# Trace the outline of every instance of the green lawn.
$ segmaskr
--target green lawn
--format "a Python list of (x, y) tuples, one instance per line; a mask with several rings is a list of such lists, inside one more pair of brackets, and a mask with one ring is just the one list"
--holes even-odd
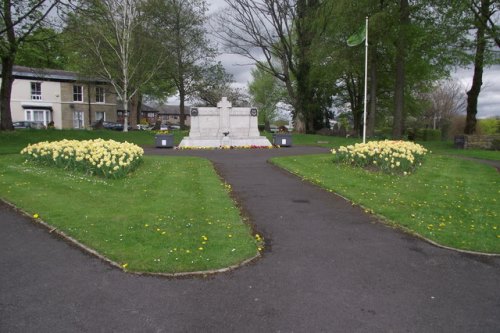
[(0, 196), (31, 214), (39, 214), (41, 219), (91, 248), (132, 271), (173, 273), (225, 268), (257, 255), (259, 245), (252, 235), (250, 228), (243, 220), (229, 195), (227, 188), (216, 174), (209, 161), (197, 158), (175, 157), (144, 157), (144, 162), (135, 172), (124, 179), (118, 180), (98, 178), (60, 169), (24, 164), (21, 155), (0, 155)]
[[(500, 151), (494, 151), (475, 149), (455, 149), (452, 141), (434, 141), (430, 142), (417, 142), (436, 154), (450, 155), (454, 155), (491, 160), (500, 160)], [(318, 135), (292, 133), (292, 141), (293, 145), (305, 145), (320, 146), (330, 148), (337, 148), (343, 145), (350, 145), (362, 142), (362, 139), (358, 138), (346, 138), (342, 137)], [(262, 132), (271, 140), (272, 140), (272, 133)]]
[(443, 245), (461, 249), (494, 253), (500, 253), (500, 179), (499, 174), (493, 167), (441, 155), (429, 155), (423, 166), (410, 176), (393, 176), (332, 163), (332, 155), (305, 156), (276, 158), (271, 161), (299, 176), (347, 198), (357, 204), (362, 205), (365, 209), (383, 217), (391, 223), (426, 237)]
[[(155, 133), (151, 131), (134, 131), (126, 132), (107, 130), (17, 130), (8, 132), (0, 131), (0, 155), (5, 154), (14, 154), (18, 153), (29, 144), (44, 141), (56, 141), (65, 139), (72, 140), (87, 140), (101, 138), (106, 140), (111, 139), (122, 142), (127, 141), (142, 146), (153, 146)], [(175, 137), (175, 144), (179, 144), (183, 137), (188, 135), (187, 131), (172, 130)]]
[(434, 142), (418, 142), (423, 145), (428, 149), (437, 154), (454, 155), (474, 158), (490, 160), (500, 160), (500, 151), (485, 150), (477, 149), (458, 149), (454, 148), (453, 142), (449, 141), (438, 141)]

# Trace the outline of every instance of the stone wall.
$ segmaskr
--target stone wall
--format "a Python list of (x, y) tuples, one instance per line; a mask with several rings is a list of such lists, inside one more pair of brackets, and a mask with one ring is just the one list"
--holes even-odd
[(464, 135), (455, 137), (455, 144), (457, 148), (461, 148), (463, 141), (463, 148), (466, 149), (470, 148), (472, 149), (476, 148), (477, 149), (499, 149), (498, 147), (500, 140), (500, 134), (496, 134), (494, 135)]

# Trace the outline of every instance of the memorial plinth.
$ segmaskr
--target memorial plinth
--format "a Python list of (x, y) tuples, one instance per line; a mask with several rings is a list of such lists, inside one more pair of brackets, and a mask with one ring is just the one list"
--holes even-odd
[(190, 113), (191, 117), (191, 126), (188, 138), (185, 136), (178, 147), (203, 147), (240, 146), (272, 146), (267, 138), (259, 135), (258, 126), (258, 114), (257, 109), (246, 107), (237, 107), (233, 108), (231, 103), (227, 101), (227, 97), (223, 97), (216, 107), (206, 107), (192, 108)]

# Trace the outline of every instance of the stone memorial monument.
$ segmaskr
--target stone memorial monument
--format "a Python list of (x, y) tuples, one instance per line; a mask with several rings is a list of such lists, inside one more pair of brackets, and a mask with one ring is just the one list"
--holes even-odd
[(178, 147), (209, 147), (232, 146), (272, 146), (267, 138), (259, 135), (258, 126), (257, 108), (243, 107), (237, 107), (233, 108), (231, 103), (227, 101), (227, 97), (223, 97), (216, 107), (204, 107), (192, 108), (190, 112), (191, 118), (191, 126), (188, 138), (185, 136)]

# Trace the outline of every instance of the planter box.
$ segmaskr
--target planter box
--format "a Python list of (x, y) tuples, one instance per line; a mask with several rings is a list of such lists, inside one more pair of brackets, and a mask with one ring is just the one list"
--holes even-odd
[(158, 148), (170, 148), (174, 147), (174, 135), (172, 134), (159, 134), (155, 135), (155, 146)]
[(279, 134), (273, 134), (273, 145), (275, 145), (283, 147), (290, 147), (292, 144), (292, 135), (290, 134), (281, 134), (277, 133)]

